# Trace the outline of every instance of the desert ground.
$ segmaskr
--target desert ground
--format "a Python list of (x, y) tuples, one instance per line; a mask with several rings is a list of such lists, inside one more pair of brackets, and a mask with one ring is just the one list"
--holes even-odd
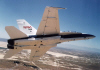
[(0, 47), (4, 47), (0, 49), (0, 70), (23, 70), (21, 69), (28, 70), (100, 70), (100, 55), (99, 53), (83, 52), (78, 51), (70, 49), (65, 49), (57, 47), (52, 48), (48, 51), (38, 60), (34, 62), (33, 61), (29, 61), (30, 52), (32, 51), (28, 50), (24, 50), (20, 52), (17, 54), (16, 54), (10, 58), (6, 59), (3, 58), (5, 54), (6, 54), (9, 49), (7, 49), (7, 42), (0, 42)]

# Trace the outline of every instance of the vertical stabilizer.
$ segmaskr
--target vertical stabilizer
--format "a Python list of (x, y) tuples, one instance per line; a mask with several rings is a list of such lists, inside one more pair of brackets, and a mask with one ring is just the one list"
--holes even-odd
[(20, 20), (17, 20), (17, 24), (18, 24), (20, 30), (26, 34), (29, 35), (36, 35), (37, 30), (29, 24), (26, 20), (22, 19), (18, 19)]
[(60, 32), (59, 21), (58, 10), (60, 9), (64, 9), (66, 8), (54, 7), (46, 7), (44, 11), (44, 13), (41, 21), (37, 31), (36, 35), (44, 35), (55, 34), (59, 34)]

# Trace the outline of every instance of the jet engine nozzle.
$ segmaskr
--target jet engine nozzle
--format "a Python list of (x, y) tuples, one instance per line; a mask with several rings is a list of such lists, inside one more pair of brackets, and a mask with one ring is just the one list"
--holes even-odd
[(13, 45), (14, 45), (14, 40), (13, 39), (9, 39), (8, 42), (8, 44)]
[(7, 48), (10, 49), (14, 49), (14, 46), (9, 44), (7, 44)]

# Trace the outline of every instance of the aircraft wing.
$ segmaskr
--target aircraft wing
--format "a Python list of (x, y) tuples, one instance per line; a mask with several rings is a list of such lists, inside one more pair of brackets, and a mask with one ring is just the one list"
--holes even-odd
[(59, 23), (58, 10), (59, 9), (65, 9), (65, 8), (51, 7), (46, 7), (41, 21), (37, 31), (36, 35), (42, 35), (55, 34), (59, 34), (60, 32)]
[(36, 61), (37, 60), (49, 50), (50, 48), (55, 47), (58, 45), (56, 44), (53, 45), (43, 46), (38, 47), (40, 48), (35, 49), (31, 49), (30, 60), (32, 61)]

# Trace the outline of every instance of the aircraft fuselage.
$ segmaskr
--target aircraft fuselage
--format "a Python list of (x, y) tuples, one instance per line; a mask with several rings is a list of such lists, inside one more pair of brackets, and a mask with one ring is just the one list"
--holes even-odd
[(54, 44), (58, 44), (63, 42), (67, 42), (71, 41), (80, 40), (90, 39), (96, 37), (94, 35), (86, 34), (78, 33), (74, 34), (70, 34), (66, 33), (68, 34), (59, 34), (45, 35), (32, 35), (28, 37), (21, 38), (11, 39), (8, 40), (8, 45), (6, 46), (10, 49), (15, 49), (16, 46), (16, 48), (19, 47), (27, 47), (27, 45), (29, 49), (29, 46), (33, 46), (31, 48), (35, 46), (40, 46), (41, 47), (42, 46)]

